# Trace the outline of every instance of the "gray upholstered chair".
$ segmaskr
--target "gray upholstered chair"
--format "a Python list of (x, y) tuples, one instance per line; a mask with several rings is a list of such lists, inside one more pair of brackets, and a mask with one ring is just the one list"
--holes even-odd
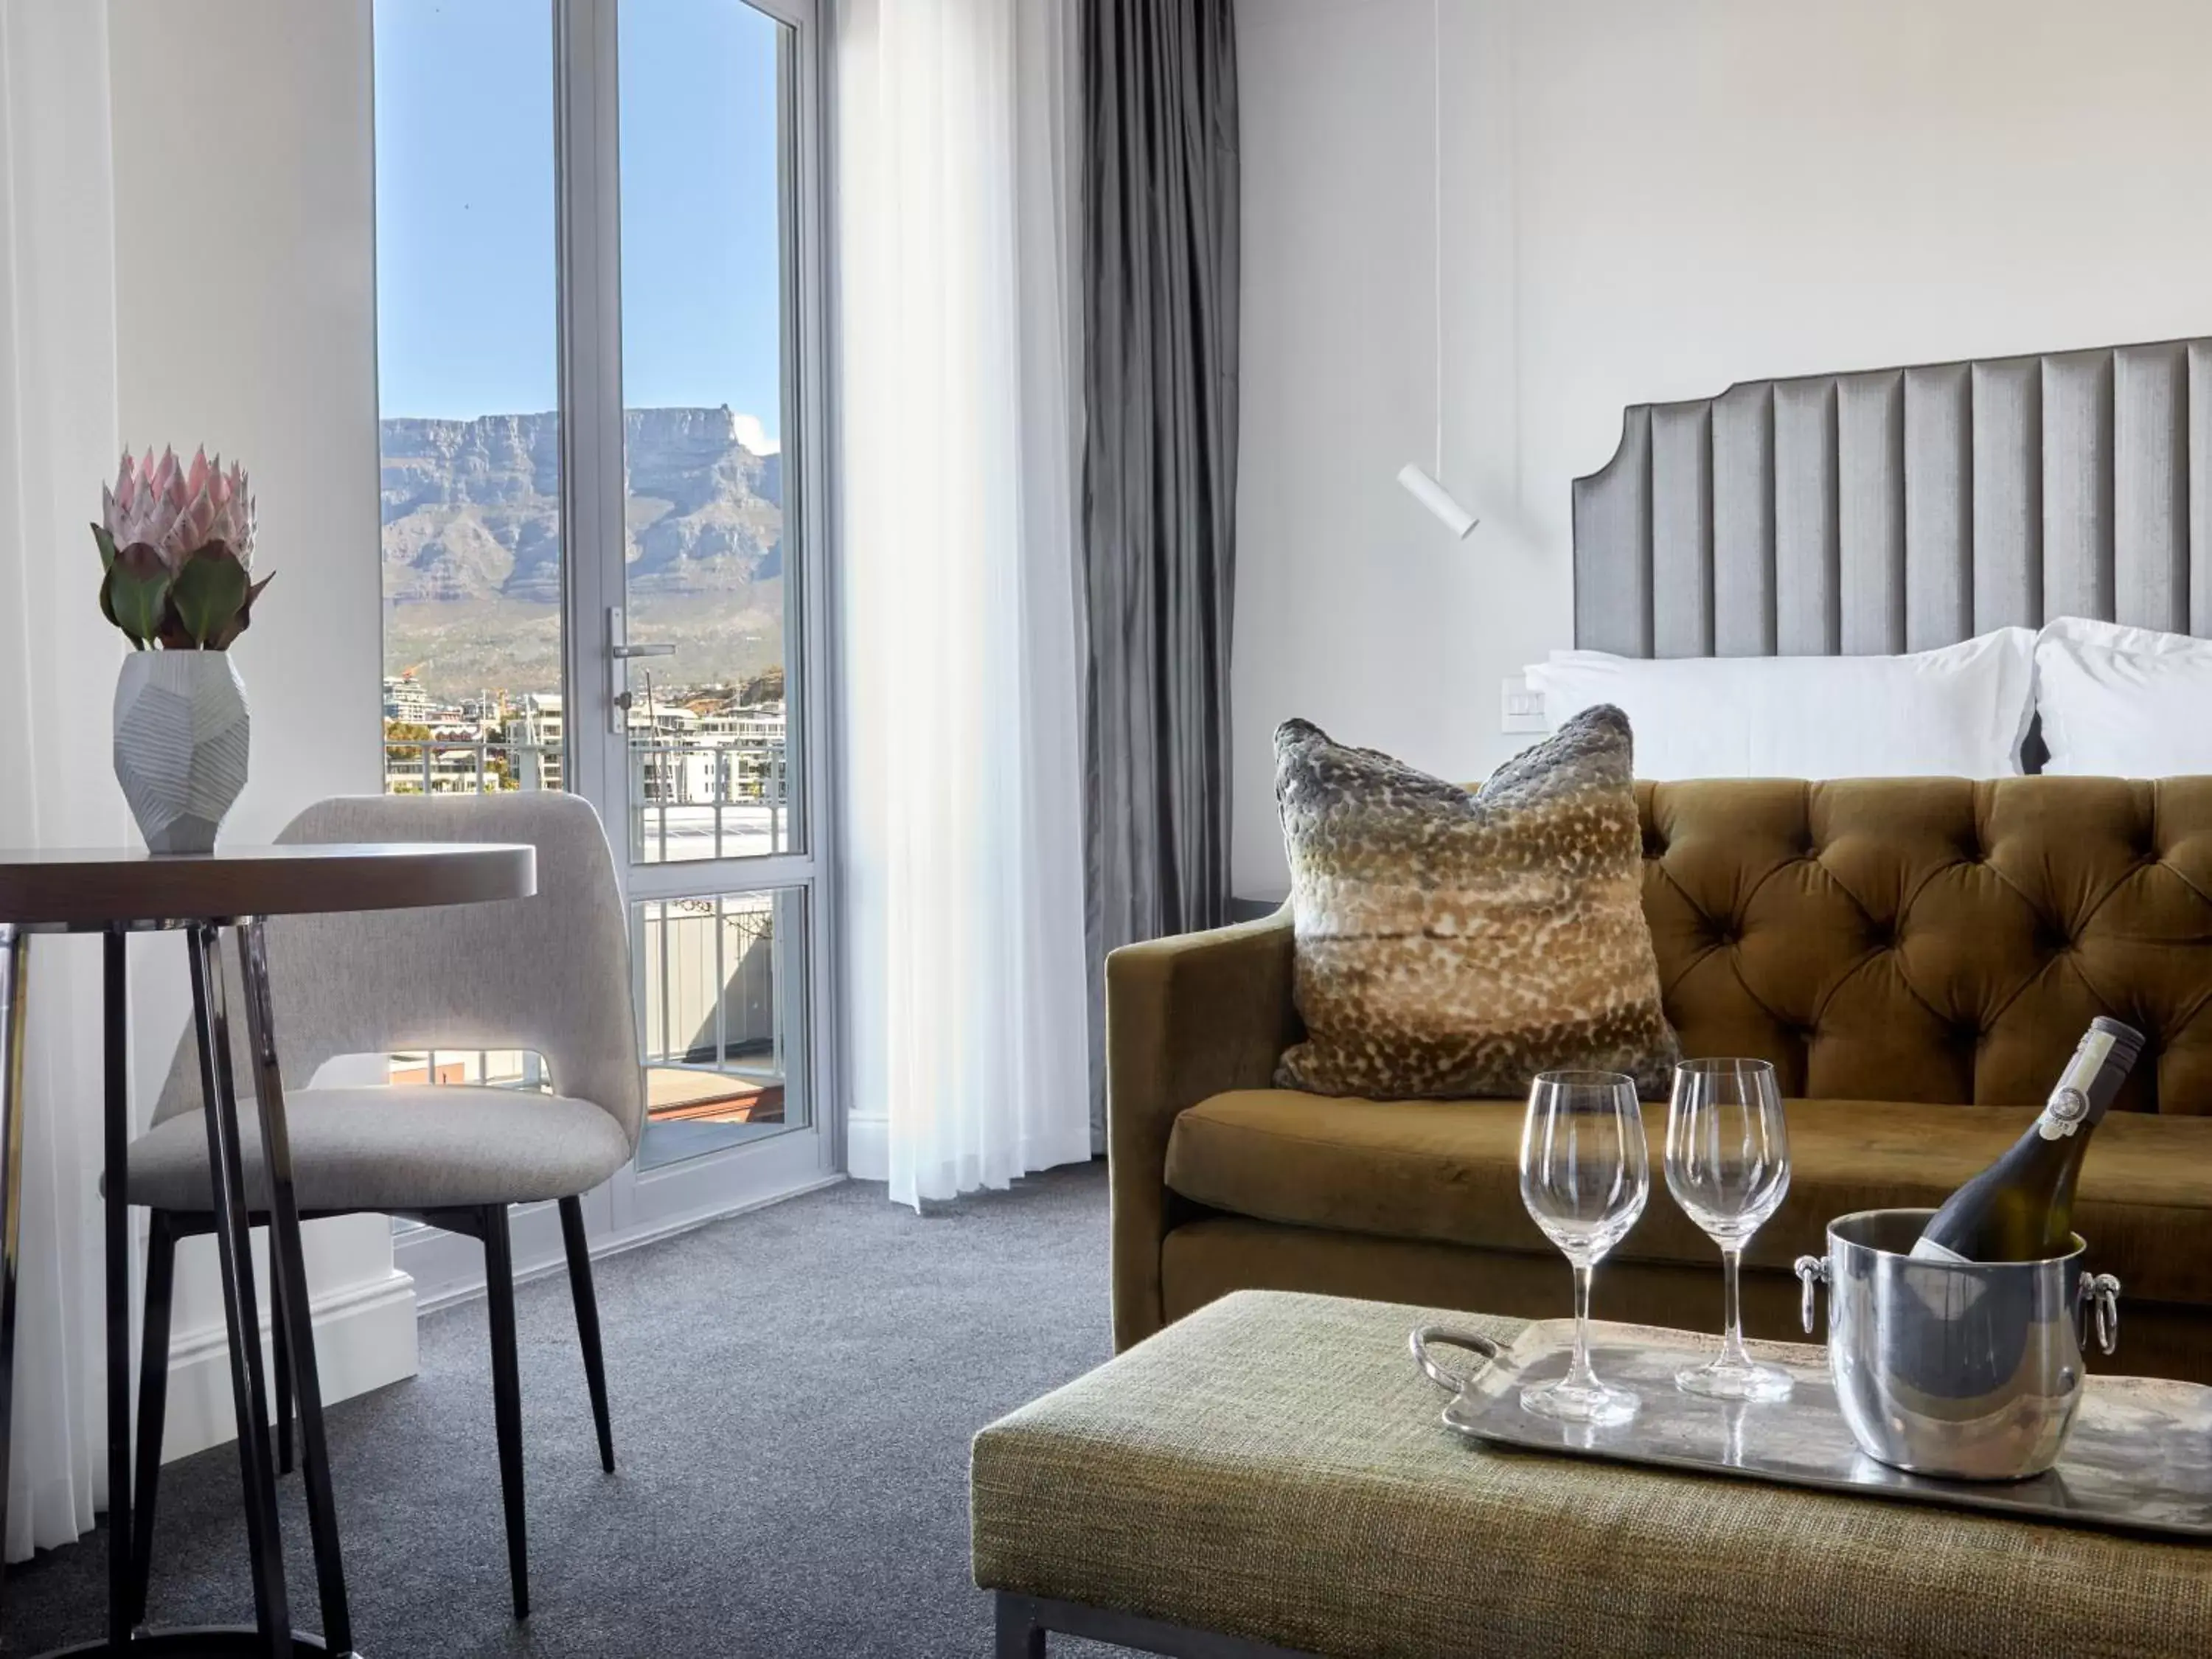
[[(608, 841), (591, 805), (574, 795), (535, 793), (482, 796), (352, 798), (327, 800), (306, 810), (277, 838), (286, 842), (529, 842), (538, 849), (535, 897), (452, 908), (270, 919), (266, 924), (276, 1039), (300, 1211), (309, 1218), (370, 1211), (409, 1217), (479, 1239), (485, 1250), (497, 1437), (515, 1616), (528, 1614), (520, 1405), (507, 1206), (558, 1201), (602, 1464), (614, 1468), (602, 1356), (580, 1200), (631, 1158), (640, 1132), (645, 1095), (632, 1006), (628, 931)], [(211, 1227), (211, 1194), (196, 1047), (186, 1034), (145, 1134), (129, 1148), (128, 1196), (154, 1210), (146, 1281), (143, 1353), (166, 1354), (177, 1239)], [(543, 1057), (554, 1093), (452, 1085), (309, 1088), (319, 1066), (337, 1056), (420, 1050), (520, 1050)], [(137, 1615), (143, 1618), (166, 1398), (166, 1366), (147, 1364), (142, 1376), (133, 1569)], [(241, 1111), (246, 1191), (257, 1212), (268, 1203), (257, 1118)], [(283, 1467), (290, 1467), (289, 1381), (280, 1323), (276, 1409)], [(231, 1007), (243, 1006), (234, 961), (226, 966)], [(254, 1075), (240, 1046), (237, 1073), (242, 1083)]]

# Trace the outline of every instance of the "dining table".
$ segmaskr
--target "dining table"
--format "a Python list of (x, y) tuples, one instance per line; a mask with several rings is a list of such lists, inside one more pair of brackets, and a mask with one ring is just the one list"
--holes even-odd
[[(26, 1117), (82, 1109), (76, 1101), (26, 1098), (24, 1062), (34, 939), (44, 934), (93, 933), (103, 940), (103, 1164), (108, 1581), (104, 1635), (46, 1656), (116, 1655), (120, 1659), (356, 1653), (334, 1503), (276, 1039), (277, 990), (270, 981), (267, 921), (286, 916), (466, 904), (532, 896), (537, 884), (533, 848), (494, 843), (385, 842), (223, 846), (207, 854), (154, 854), (139, 848), (0, 850), (0, 1538), (5, 1533)], [(126, 1172), (131, 1125), (127, 949), (135, 934), (181, 932), (186, 944), (240, 1469), (254, 1605), (252, 1625), (143, 1630), (132, 1589), (150, 1565), (151, 1528), (133, 1526), (131, 1388), (131, 1232)], [(250, 1231), (268, 1228), (270, 1291), (298, 1416), (300, 1462), (321, 1621), (319, 1632), (295, 1628), (288, 1599)], [(263, 1155), (266, 1208), (255, 1208), (245, 1183), (237, 1054), (242, 1053)], [(222, 954), (226, 934), (236, 947), (246, 1045), (236, 1051)], [(147, 1353), (145, 1366), (166, 1365), (167, 1355)]]

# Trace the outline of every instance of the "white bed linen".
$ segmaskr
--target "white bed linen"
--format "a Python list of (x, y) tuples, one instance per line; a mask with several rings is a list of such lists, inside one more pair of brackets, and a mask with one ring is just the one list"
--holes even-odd
[(2036, 701), (2050, 757), (2042, 769), (2047, 773), (2150, 778), (2212, 772), (2212, 640), (2078, 617), (2063, 617), (2046, 624), (2038, 635), (2035, 651)]
[(1585, 708), (1611, 702), (1627, 712), (1635, 736), (1636, 775), (1662, 781), (1703, 777), (2008, 776), (2021, 773), (2021, 747), (2031, 717), (2034, 632), (2008, 627), (1937, 650), (1891, 656), (1635, 659), (1589, 651), (1558, 651), (1526, 671), (1529, 684), (1544, 694), (1547, 726), (1552, 730)]

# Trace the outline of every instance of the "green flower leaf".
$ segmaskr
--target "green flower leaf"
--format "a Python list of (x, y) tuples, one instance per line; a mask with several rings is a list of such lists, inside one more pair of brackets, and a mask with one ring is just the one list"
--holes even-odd
[(187, 555), (177, 573), (168, 595), (176, 619), (192, 644), (201, 648), (218, 648), (216, 642), (235, 635), (235, 624), (248, 599), (250, 586), (247, 570), (227, 545), (219, 541), (208, 544)]
[(149, 544), (136, 543), (118, 550), (104, 575), (100, 593), (101, 612), (141, 649), (159, 634), (174, 579), (158, 550)]
[(103, 573), (112, 567), (117, 556), (118, 549), (112, 534), (104, 525), (94, 523), (90, 526), (101, 556)]
[(211, 649), (226, 649), (249, 627), (253, 603), (273, 579), (273, 573), (250, 586), (233, 622), (210, 641)]

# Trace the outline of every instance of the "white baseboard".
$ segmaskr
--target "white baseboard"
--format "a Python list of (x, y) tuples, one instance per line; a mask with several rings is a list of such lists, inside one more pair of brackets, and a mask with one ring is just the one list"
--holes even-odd
[[(401, 1233), (395, 1243), (395, 1259), (406, 1262), (417, 1284), (416, 1313), (425, 1315), (483, 1296), (486, 1282), (482, 1247), (475, 1241), (424, 1227)], [(833, 1172), (787, 1188), (714, 1206), (610, 1237), (594, 1237), (589, 1249), (594, 1262), (726, 1218), (769, 1206), (845, 1182), (847, 1176)], [(514, 1280), (518, 1285), (566, 1271), (566, 1254), (553, 1205), (515, 1206), (510, 1224)]]
[(888, 1117), (849, 1115), (846, 1127), (847, 1170), (853, 1180), (884, 1182), (890, 1178)]
[[(419, 1368), (414, 1279), (395, 1269), (382, 1279), (343, 1286), (314, 1298), (312, 1305), (318, 1366), (325, 1403), (335, 1403), (415, 1375)], [(234, 1439), (235, 1428), (226, 1329), (221, 1323), (177, 1334), (172, 1342), (163, 1456), (166, 1462)], [(262, 1341), (264, 1387), (273, 1388), (273, 1346), (264, 1320)]]

